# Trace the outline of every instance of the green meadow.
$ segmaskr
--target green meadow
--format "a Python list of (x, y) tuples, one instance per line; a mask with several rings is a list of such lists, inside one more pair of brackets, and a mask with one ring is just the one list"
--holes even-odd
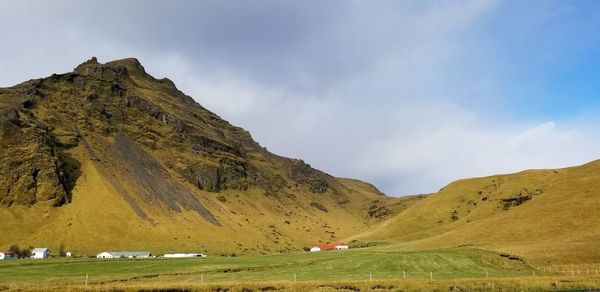
[(336, 280), (407, 279), (446, 279), (488, 277), (509, 277), (531, 275), (531, 269), (522, 262), (505, 259), (494, 253), (476, 250), (393, 251), (386, 250), (364, 249), (362, 250), (334, 251), (311, 253), (297, 253), (255, 256), (193, 258), (187, 259), (71, 259), (61, 258), (41, 260), (0, 261), (0, 285), (7, 285), (43, 283), (50, 284), (80, 284), (84, 282), (87, 274), (89, 284), (102, 284), (127, 281), (206, 282), (261, 281), (289, 281)]

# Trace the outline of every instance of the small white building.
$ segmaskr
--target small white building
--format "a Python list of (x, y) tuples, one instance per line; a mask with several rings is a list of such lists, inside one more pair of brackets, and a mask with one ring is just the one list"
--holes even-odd
[(15, 252), (11, 251), (0, 251), (0, 260), (10, 260), (17, 259), (17, 254)]
[(321, 248), (317, 246), (313, 246), (315, 247), (310, 248), (310, 252), (317, 252), (321, 251)]
[(350, 248), (346, 245), (336, 245), (335, 248), (337, 250), (346, 250)]
[(186, 258), (201, 257), (205, 257), (207, 256), (201, 253), (172, 253), (170, 254), (164, 254), (163, 257), (166, 258)]
[(103, 252), (97, 255), (96, 258), (147, 258), (151, 257), (151, 252), (147, 251), (120, 251), (116, 252), (110, 251), (106, 251), (108, 252)]
[(66, 252), (65, 255), (67, 257), (72, 257), (72, 253), (70, 252)]
[(34, 248), (31, 252), (31, 258), (36, 259), (41, 259), (48, 258), (50, 255), (50, 250), (47, 248)]
[(96, 254), (96, 258), (113, 258), (113, 255), (109, 252), (103, 252), (97, 255)]

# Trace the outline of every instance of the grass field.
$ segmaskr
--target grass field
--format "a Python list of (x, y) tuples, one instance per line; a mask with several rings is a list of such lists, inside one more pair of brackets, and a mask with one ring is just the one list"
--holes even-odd
[[(202, 291), (257, 291), (273, 289), (279, 290), (312, 291), (332, 290), (345, 291), (437, 289), (447, 290), (453, 287), (469, 290), (507, 288), (521, 290), (572, 289), (588, 289), (599, 286), (600, 277), (593, 275), (550, 273), (545, 274), (521, 261), (507, 259), (493, 252), (471, 249), (452, 249), (421, 251), (395, 251), (377, 248), (313, 253), (295, 253), (263, 256), (219, 257), (184, 259), (73, 259), (59, 258), (39, 260), (0, 261), (0, 290), (116, 290), (133, 291), (143, 289), (159, 291), (163, 289), (186, 289)], [(532, 276), (534, 272), (538, 273), (537, 277)]]
[(17, 286), (44, 283), (42, 284), (78, 285), (84, 283), (87, 274), (89, 284), (98, 284), (146, 282), (169, 283), (269, 281), (293, 281), (295, 276), (297, 281), (332, 281), (349, 280), (356, 281), (373, 279), (377, 280), (406, 278), (413, 279), (448, 279), (489, 277), (511, 277), (531, 275), (531, 268), (519, 261), (507, 260), (491, 252), (468, 249), (460, 250), (404, 251), (393, 251), (373, 249), (311, 253), (297, 253), (263, 256), (248, 256), (228, 258), (222, 257), (183, 259), (57, 259), (4, 261), (0, 262), (0, 285)]

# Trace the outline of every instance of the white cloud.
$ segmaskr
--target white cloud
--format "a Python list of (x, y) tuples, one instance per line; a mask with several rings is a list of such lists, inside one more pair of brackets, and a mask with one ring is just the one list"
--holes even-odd
[[(8, 86), (24, 80), (69, 70), (94, 54), (102, 61), (127, 57), (138, 57), (152, 75), (171, 78), (181, 90), (194, 97), (200, 104), (233, 123), (248, 129), (259, 142), (277, 154), (300, 158), (334, 175), (358, 178), (372, 182), (390, 194), (432, 192), (454, 179), (535, 168), (568, 166), (597, 158), (600, 143), (594, 109), (588, 116), (569, 119), (539, 118), (522, 115), (525, 110), (514, 108), (515, 98), (508, 93), (520, 91), (512, 81), (536, 76), (515, 60), (525, 60), (527, 53), (513, 60), (511, 53), (495, 48), (494, 34), (517, 35), (521, 45), (547, 21), (570, 15), (560, 5), (543, 3), (522, 9), (523, 15), (500, 12), (507, 3), (498, 1), (408, 2), (389, 1), (317, 2), (289, 5), (282, 1), (270, 6), (251, 5), (239, 10), (239, 3), (223, 1), (210, 5), (203, 2), (185, 2), (181, 6), (154, 2), (129, 2), (116, 10), (104, 1), (57, 1), (52, 3), (19, 1), (6, 6), (7, 15), (0, 20), (1, 53), (6, 57), (0, 59), (0, 86)], [(547, 50), (533, 50), (536, 56), (546, 54), (562, 60), (564, 50)], [(490, 19), (515, 30), (507, 31), (485, 29)], [(518, 17), (506, 22), (510, 15)]]
[(283, 89), (265, 87), (229, 72), (207, 75), (193, 71), (182, 58), (170, 57), (162, 59), (161, 72), (176, 68), (179, 73), (173, 77), (181, 88), (206, 107), (232, 122), (248, 129), (259, 142), (277, 154), (302, 158), (314, 166), (338, 176), (353, 177), (373, 182), (394, 195), (429, 192), (435, 191), (455, 179), (512, 172), (532, 168), (562, 167), (585, 162), (594, 158), (600, 145), (600, 136), (584, 127), (589, 121), (583, 121), (558, 127), (557, 122), (525, 123), (502, 123), (470, 111), (456, 104), (445, 101), (420, 101), (389, 109), (385, 104), (363, 109), (344, 103), (344, 99), (325, 99), (307, 96), (298, 96)]

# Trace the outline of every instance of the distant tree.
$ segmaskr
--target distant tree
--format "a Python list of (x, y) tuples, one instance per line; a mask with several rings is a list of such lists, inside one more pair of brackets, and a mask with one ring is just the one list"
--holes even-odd
[(16, 253), (18, 258), (26, 258), (31, 256), (31, 249), (32, 251), (33, 247), (22, 249), (16, 244), (12, 244), (9, 248), (8, 250)]
[(17, 244), (13, 244), (8, 248), (8, 252), (9, 251), (15, 252), (18, 256), (19, 255), (21, 251), (18, 245)]
[(20, 257), (23, 258), (27, 258), (31, 257), (31, 253), (34, 248), (31, 246), (30, 246), (26, 249), (21, 250), (21, 252)]
[(58, 254), (59, 257), (65, 257), (66, 255), (65, 246), (64, 248), (64, 243), (61, 243), (59, 247)]

